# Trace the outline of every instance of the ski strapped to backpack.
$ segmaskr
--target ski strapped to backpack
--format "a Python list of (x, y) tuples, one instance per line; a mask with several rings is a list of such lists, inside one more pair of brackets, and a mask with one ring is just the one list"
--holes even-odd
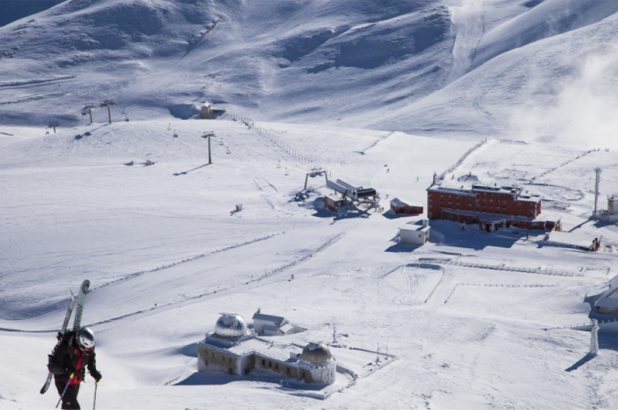
[(82, 283), (79, 294), (77, 300), (77, 304), (74, 321), (73, 328), (73, 332), (78, 333), (81, 327), (81, 320), (83, 312), (86, 296), (89, 290), (90, 281), (86, 279)]
[[(57, 347), (62, 341), (65, 333), (72, 313), (75, 306), (75, 316), (72, 331), (78, 333), (81, 327), (81, 320), (86, 297), (89, 290), (90, 281), (86, 279), (81, 284), (79, 293), (76, 300), (71, 292), (71, 299), (63, 325), (62, 329), (58, 334), (58, 340)], [(47, 391), (51, 383), (52, 373), (50, 372), (46, 381), (46, 382), (40, 392), (42, 395)]]
[[(57, 347), (61, 343), (73, 310), (75, 303), (75, 297), (71, 291), (70, 301), (63, 323), (62, 327), (57, 336), (58, 338)], [(44, 394), (48, 389), (51, 383), (52, 378), (53, 374), (49, 371), (46, 381), (44, 385), (40, 390), (40, 394)]]

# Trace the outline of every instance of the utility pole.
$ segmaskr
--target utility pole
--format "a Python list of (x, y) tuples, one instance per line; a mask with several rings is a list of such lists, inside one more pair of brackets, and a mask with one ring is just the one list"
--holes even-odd
[(110, 107), (115, 105), (115, 102), (111, 100), (105, 100), (101, 105), (101, 107), (107, 107), (108, 109), (108, 114), (109, 124), (113, 123), (112, 122), (111, 117), (111, 112)]
[(82, 111), (85, 115), (86, 110), (89, 114), (90, 118), (90, 124), (94, 123), (93, 122), (92, 113), (92, 109), (96, 108), (94, 104), (90, 103), (87, 103), (82, 110)]
[(212, 164), (211, 153), (211, 143), (210, 138), (215, 136), (215, 135), (213, 131), (203, 132), (202, 138), (204, 138), (208, 140), (208, 163), (209, 165)]
[(596, 175), (595, 182), (595, 195), (594, 210), (593, 214), (595, 217), (598, 213), (598, 209), (597, 206), (598, 202), (599, 190), (600, 179), (601, 169), (597, 167), (595, 170)]

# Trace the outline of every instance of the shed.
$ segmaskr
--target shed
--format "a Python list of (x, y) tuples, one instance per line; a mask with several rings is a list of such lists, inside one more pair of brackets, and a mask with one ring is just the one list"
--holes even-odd
[(253, 315), (254, 327), (254, 331), (258, 334), (268, 335), (269, 336), (280, 335), (279, 328), (287, 324), (288, 322), (284, 317), (269, 315), (260, 313), (256, 313)]
[(324, 201), (325, 207), (329, 210), (333, 212), (339, 212), (339, 211), (345, 204), (345, 200), (346, 199), (331, 195), (325, 195), (324, 197)]
[(541, 243), (544, 245), (566, 247), (588, 251), (596, 251), (599, 249), (602, 237), (593, 237), (577, 232), (560, 232), (555, 231), (546, 233), (545, 240)]
[(399, 243), (404, 244), (423, 245), (429, 240), (430, 232), (430, 227), (425, 223), (422, 225), (408, 225), (400, 228), (399, 237)]
[(408, 201), (403, 200), (399, 198), (393, 198), (390, 202), (391, 210), (396, 214), (421, 214), (424, 210), (422, 206), (410, 205)]

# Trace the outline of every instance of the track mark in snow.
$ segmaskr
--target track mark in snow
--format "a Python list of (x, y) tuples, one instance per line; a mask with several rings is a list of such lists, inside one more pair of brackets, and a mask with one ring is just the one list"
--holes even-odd
[(51, 98), (62, 97), (66, 94), (64, 93), (52, 93), (52, 94), (33, 96), (25, 98), (19, 99), (21, 100), (10, 101), (0, 102), (0, 105), (18, 104), (20, 103), (32, 101), (36, 101)]
[(381, 137), (371, 145), (368, 147), (360, 151), (355, 151), (358, 153), (365, 156), (366, 152), (375, 147), (381, 142), (385, 140), (394, 134), (395, 134), (395, 132), (391, 132)]
[(0, 83), (0, 88), (10, 88), (26, 86), (43, 84), (52, 83), (75, 78), (77, 76), (73, 75), (71, 76), (66, 76), (53, 79), (34, 80), (20, 81), (8, 82), (4, 82)]
[(484, 139), (478, 143), (471, 148), (462, 155), (455, 164), (450, 167), (445, 171), (439, 175), (439, 179), (445, 179), (446, 174), (454, 172), (456, 168), (460, 166), (471, 154), (489, 142), (489, 139)]
[[(542, 173), (537, 176), (531, 178), (531, 181), (534, 181), (555, 171), (589, 154), (595, 150), (591, 150), (582, 153), (574, 158), (571, 159), (561, 164)], [(531, 185), (533, 184), (528, 184)]]
[(144, 274), (151, 273), (167, 269), (202, 258), (215, 254), (223, 252), (252, 244), (269, 239), (278, 235), (288, 233), (286, 231), (276, 233), (248, 241), (223, 248), (207, 253), (202, 254), (165, 265), (152, 269), (133, 273), (117, 280), (106, 283), (90, 291), (93, 292), (99, 289), (107, 286), (113, 284), (130, 279), (140, 276)]
[[(344, 231), (330, 238), (313, 251), (302, 257), (294, 261), (271, 271), (267, 272), (262, 276), (239, 285), (233, 286), (186, 298), (182, 300), (159, 305), (154, 307), (133, 312), (116, 317), (89, 324), (88, 326), (92, 326), (114, 322), (126, 318), (135, 316), (144, 313), (153, 312), (157, 310), (170, 308), (187, 303), (193, 300), (200, 299), (204, 297), (217, 295), (217, 296), (229, 294), (230, 292), (235, 291), (239, 288), (247, 289), (246, 286), (252, 284), (256, 284), (264, 279), (271, 277), (305, 261), (328, 248), (342, 238), (346, 232)], [(265, 240), (278, 234), (274, 234), (267, 237), (261, 238), (247, 243), (238, 245), (213, 252), (221, 252), (235, 247), (244, 246), (245, 244), (254, 243), (260, 240)]]
[(314, 251), (309, 253), (298, 259), (294, 261), (284, 265), (271, 271), (266, 271), (262, 277), (256, 279), (257, 282), (265, 278), (272, 276), (290, 268), (302, 262), (303, 262), (324, 250), (341, 239), (345, 235), (345, 231), (332, 237), (321, 245)]
[(379, 277), (384, 280), (379, 283), (384, 292), (388, 293), (387, 297), (392, 300), (397, 304), (412, 306), (426, 303), (442, 280), (444, 273), (442, 268), (436, 265), (408, 264)]

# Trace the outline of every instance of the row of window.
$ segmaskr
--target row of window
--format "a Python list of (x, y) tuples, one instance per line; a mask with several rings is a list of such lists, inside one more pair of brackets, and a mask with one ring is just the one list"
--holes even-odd
[[(290, 367), (286, 366), (286, 374), (291, 374)], [(273, 365), (272, 361), (269, 360), (268, 363), (268, 367), (272, 369)], [(262, 366), (265, 367), (266, 367), (266, 359), (262, 359)], [(303, 370), (301, 373), (301, 378), (305, 379), (305, 373)], [(277, 363), (275, 363), (275, 369), (278, 370), (279, 370), (279, 364)]]

